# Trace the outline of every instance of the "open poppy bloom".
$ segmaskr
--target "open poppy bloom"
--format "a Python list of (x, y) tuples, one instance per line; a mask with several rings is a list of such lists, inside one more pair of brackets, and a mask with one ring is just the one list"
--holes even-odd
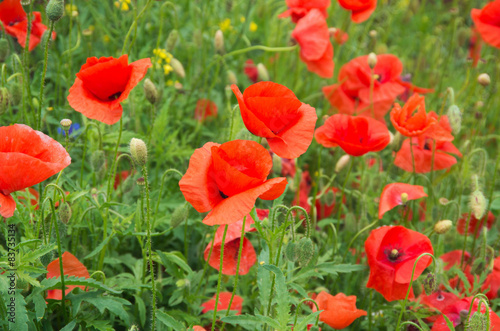
[(71, 158), (62, 145), (48, 136), (25, 125), (21, 124), (15, 124), (11, 126), (0, 127), (0, 215), (6, 218), (12, 217), (16, 208), (16, 204), (11, 195), (12, 192), (18, 191), (35, 185), (49, 178), (68, 166), (71, 162)]
[[(405, 88), (398, 82), (403, 69), (402, 63), (396, 56), (389, 54), (377, 55), (377, 62), (373, 70), (374, 77), (368, 64), (368, 55), (355, 58), (344, 65), (340, 70), (338, 77), (339, 83), (323, 87), (323, 93), (332, 106), (337, 109), (340, 114), (361, 115), (372, 117), (376, 119), (383, 119), (388, 110), (390, 109), (397, 96), (405, 92)], [(373, 79), (373, 91), (370, 95), (370, 84)]]
[(373, 152), (382, 150), (389, 144), (390, 140), (389, 132), (386, 126), (380, 122), (371, 118), (358, 116), (353, 116), (342, 114), (335, 114), (327, 119), (323, 126), (316, 129), (315, 136), (317, 142), (325, 147), (334, 147), (339, 146), (348, 154), (354, 156), (360, 156), (369, 152)]
[(191, 157), (188, 170), (179, 182), (180, 188), (185, 198), (199, 213), (211, 211), (203, 220), (206, 225), (227, 224), (232, 224), (249, 214), (258, 197), (265, 200), (273, 200), (279, 197), (285, 190), (287, 183), (286, 178), (282, 177), (266, 180), (272, 168), (272, 159), (268, 151), (257, 142), (242, 140), (234, 140), (221, 145), (209, 142), (195, 151)]
[[(428, 197), (424, 190), (423, 186), (407, 184), (403, 183), (393, 183), (385, 186), (382, 192), (380, 197), (379, 210), (379, 219), (381, 219), (386, 212), (390, 210), (399, 205), (405, 205), (407, 201), (419, 199), (423, 197)], [(403, 198), (407, 200), (403, 202)], [(402, 197), (404, 193), (406, 196)]]
[[(217, 307), (217, 311), (221, 311), (227, 310), (232, 294), (233, 293), (227, 292), (219, 292), (219, 299)], [(235, 295), (232, 302), (230, 310), (234, 310), (237, 311), (236, 315), (240, 315), (242, 310), (243, 298), (237, 295)], [(202, 313), (206, 313), (215, 309), (216, 294), (214, 294), (213, 298), (206, 302), (201, 305), (203, 308)]]
[(329, 78), (333, 76), (334, 67), (333, 56), (333, 47), (329, 38), (329, 32), (327, 23), (321, 12), (317, 9), (313, 9), (304, 17), (298, 22), (292, 33), (292, 37), (297, 41), (300, 46), (300, 58), (307, 66), (308, 70), (324, 78)]
[(216, 117), (217, 115), (218, 110), (217, 106), (213, 101), (206, 99), (199, 99), (197, 102), (194, 115), (195, 119), (201, 122), (210, 117)]
[[(428, 237), (418, 232), (406, 228), (402, 226), (383, 226), (371, 232), (365, 243), (365, 249), (368, 259), (368, 263), (370, 267), (370, 274), (368, 282), (366, 286), (374, 289), (383, 295), (387, 301), (401, 300), (405, 298), (408, 290), (414, 264), (418, 257), (424, 253), (428, 253), (433, 254), (433, 250), (432, 245)], [(425, 256), (418, 261), (413, 280), (417, 279), (422, 273), (431, 263), (431, 257)], [(413, 289), (411, 289), (409, 298), (414, 298)]]
[(428, 115), (425, 109), (425, 97), (415, 94), (408, 99), (403, 108), (396, 102), (390, 114), (391, 121), (395, 128), (403, 135), (407, 137), (414, 137), (420, 135), (432, 126), (436, 124), (436, 120)]
[[(467, 232), (471, 235), (475, 233), (477, 239), (479, 237), (482, 231), (483, 227), (487, 227), (487, 229), (491, 229), (495, 221), (495, 216), (490, 210), (487, 215), (486, 215), (479, 221), (474, 215), (474, 213), (471, 213), (470, 216), (469, 226)], [(457, 222), (457, 230), (460, 234), (464, 235), (466, 231), (465, 229), (467, 222), (469, 218), (469, 213), (464, 213), (461, 218)]]
[[(419, 297), (422, 303), (430, 308), (434, 309), (440, 313), (448, 306), (456, 302), (459, 298), (455, 294), (446, 292), (439, 290), (430, 295), (426, 295), (424, 291)], [(434, 315), (425, 319), (429, 322), (434, 322), (438, 319), (439, 315)]]
[(290, 17), (295, 24), (309, 12), (313, 9), (319, 10), (323, 17), (326, 18), (328, 17), (327, 8), (330, 6), (331, 2), (330, 0), (285, 0), (288, 8), (285, 12), (281, 13), (278, 17), (281, 18)]
[(294, 159), (305, 153), (312, 141), (317, 117), (315, 109), (297, 99), (293, 92), (285, 86), (272, 82), (259, 82), (248, 87), (242, 94), (234, 83), (231, 87), (238, 101), (243, 121), (247, 129), (253, 134), (257, 136), (266, 138), (272, 151), (279, 156), (283, 158)]
[(128, 55), (124, 54), (117, 59), (112, 57), (89, 57), (76, 75), (77, 77), (74, 84), (69, 90), (68, 101), (71, 107), (82, 114), (91, 119), (95, 119), (106, 124), (111, 125), (119, 121), (122, 115), (123, 109), (120, 103), (126, 100), (131, 91), (144, 77), (148, 69), (152, 64), (149, 58), (139, 60), (128, 64)]
[(484, 41), (493, 47), (500, 48), (500, 0), (497, 0), (490, 2), (481, 10), (477, 9), (471, 9), (471, 16), (477, 30), (481, 36)]
[[(324, 311), (320, 313), (319, 319), (334, 329), (344, 329), (350, 325), (358, 318), (362, 316), (366, 316), (368, 312), (356, 308), (356, 296), (347, 296), (343, 293), (339, 293), (334, 296), (322, 290), (314, 299), (318, 305), (319, 309)], [(313, 312), (317, 311), (316, 306), (313, 304)]]
[(356, 23), (361, 23), (365, 21), (369, 18), (376, 8), (377, 4), (377, 0), (338, 0), (339, 3), (343, 8), (351, 11), (351, 20)]
[(483, 291), (483, 293), (488, 289), (490, 290), (484, 294), (491, 300), (498, 298), (499, 294), (500, 286), (500, 257), (497, 257), (494, 261), (494, 266), (493, 270), (487, 277), (482, 287), (481, 286), (481, 291)]
[[(454, 265), (460, 266), (462, 257), (462, 250), (454, 250), (447, 253), (443, 254), (439, 257), (443, 262), (444, 263), (443, 270), (447, 271), (451, 269)], [(466, 264), (470, 261), (471, 257), (470, 253), (466, 251), (465, 254), (464, 259), (464, 263), (467, 263)]]
[[(3, 24), (6, 33), (16, 38), (21, 46), (24, 48), (26, 44), (28, 25), (28, 20), (27, 15), (22, 6), (20, 0), (4, 0), (0, 2), (0, 20)], [(41, 13), (39, 12), (33, 12), (32, 26), (30, 32), (29, 51), (32, 51), (40, 42), (43, 35), (47, 28), (42, 22)], [(52, 38), (54, 39), (56, 35), (53, 31)]]
[[(467, 320), (469, 309), (473, 299), (473, 297), (469, 297), (461, 300), (456, 301), (442, 310), (442, 314), (446, 315), (451, 322), (452, 322), (454, 327), (461, 325), (463, 325), (462, 323)], [(433, 325), (431, 331), (451, 331), (447, 325), (446, 321), (443, 316), (440, 316)], [(495, 330), (500, 329), (500, 317), (496, 313), (489, 309), (488, 313), (490, 317), (490, 330)], [(471, 313), (469, 318), (478, 311), (479, 305), (479, 300), (475, 299), (472, 305)], [(485, 315), (486, 311), (486, 307), (483, 302), (481, 305), (480, 313)]]
[(244, 72), (245, 74), (249, 79), (252, 83), (256, 83), (258, 79), (258, 70), (256, 66), (253, 61), (254, 60), (249, 59), (247, 60), (246, 61), (244, 67)]
[[(73, 255), (69, 252), (65, 251), (62, 255), (63, 267), (63, 271), (65, 276), (72, 276), (79, 277), (90, 278), (87, 268)], [(59, 277), (61, 276), (59, 258), (47, 265), (47, 278)], [(55, 290), (48, 290), (46, 299), (62, 300), (62, 290), (53, 289)], [(67, 286), (67, 288), (65, 291), (65, 295), (69, 294), (74, 288), (80, 288), (85, 291), (85, 286)]]
[[(232, 224), (228, 225), (227, 233), (225, 238), (224, 249), (224, 256), (223, 261), (222, 274), (227, 275), (236, 275), (237, 269), (237, 263), (240, 246), (240, 241), (243, 223), (243, 219)], [(257, 259), (255, 251), (250, 241), (244, 237), (241, 258), (238, 274), (243, 275), (247, 274), (252, 266), (254, 265)], [(220, 253), (225, 226), (220, 226), (217, 230), (213, 241), (213, 248), (210, 256), (209, 265), (218, 270), (220, 266)], [(247, 214), (245, 222), (245, 232), (257, 231), (252, 226), (254, 222), (251, 216)], [(269, 210), (257, 209), (257, 217), (261, 220), (269, 216)], [(204, 257), (207, 261), (212, 245), (212, 243), (209, 243), (204, 252)]]

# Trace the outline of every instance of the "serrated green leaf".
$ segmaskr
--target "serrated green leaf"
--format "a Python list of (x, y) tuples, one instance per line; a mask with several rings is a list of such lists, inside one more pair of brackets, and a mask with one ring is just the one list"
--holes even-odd
[(173, 252), (169, 252), (165, 253), (160, 251), (157, 251), (163, 265), (167, 267), (167, 261), (168, 261), (175, 264), (189, 274), (191, 274), (193, 271), (185, 261)]
[(290, 307), (290, 300), (284, 276), (281, 270), (277, 267), (273, 265), (264, 265), (263, 267), (268, 270), (275, 274), (275, 281), (276, 293), (275, 297), (277, 304), (277, 318), (280, 325), (280, 329), (286, 329), (288, 322)]
[[(26, 308), (26, 303), (22, 294), (21, 290), (17, 290), (14, 296), (15, 300), (15, 311), (14, 324), (9, 319), (9, 331), (28, 331), (28, 316)], [(9, 315), (8, 318), (12, 318)]]
[(185, 328), (184, 324), (178, 321), (168, 314), (162, 311), (157, 311), (156, 314), (157, 319), (165, 325), (174, 329), (175, 330), (184, 330)]
[(94, 306), (103, 314), (106, 309), (112, 313), (116, 315), (126, 323), (129, 324), (129, 317), (123, 306), (132, 304), (125, 299), (111, 296), (105, 296), (98, 292), (94, 291), (92, 292), (81, 292), (76, 294), (71, 292), (66, 298), (72, 302), (73, 310), (73, 315), (76, 316), (82, 301), (88, 302)]
[(76, 325), (76, 320), (73, 320), (60, 330), (61, 331), (72, 331)]
[(314, 324), (319, 315), (323, 310), (321, 310), (310, 314), (303, 319), (302, 320), (297, 326), (296, 329), (294, 326), (294, 331), (296, 330), (298, 331), (307, 330), (307, 326), (310, 324)]
[(37, 294), (32, 297), (32, 298), (35, 308), (35, 315), (37, 319), (37, 320), (41, 320), (43, 317), (44, 316), (46, 307), (47, 307), (45, 299), (41, 294)]
[(444, 314), (441, 315), (443, 316), (448, 327), (450, 331), (455, 331), (455, 328), (453, 324), (448, 317)]
[(43, 255), (44, 255), (53, 250), (56, 248), (56, 245), (57, 244), (53, 243), (48, 245), (39, 247), (39, 248), (33, 251), (29, 251), (27, 254), (21, 255), (20, 259), (21, 263), (34, 263), (36, 259)]
[[(244, 315), (238, 315), (228, 316), (221, 318), (222, 322), (227, 323), (233, 325), (238, 325), (247, 329), (254, 330), (258, 329), (263, 324), (263, 320), (255, 316), (246, 314)], [(275, 322), (278, 328), (279, 328), (279, 323)]]
[(114, 235), (114, 232), (112, 232), (110, 236), (109, 236), (105, 239), (90, 253), (86, 256), (85, 255), (84, 260), (92, 257), (101, 252), (101, 251), (104, 247), (111, 239)]

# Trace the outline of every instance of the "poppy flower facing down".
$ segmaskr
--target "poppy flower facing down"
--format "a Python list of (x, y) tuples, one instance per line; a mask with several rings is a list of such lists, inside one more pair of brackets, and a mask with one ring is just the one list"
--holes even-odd
[(244, 72), (246, 76), (247, 76), (252, 83), (256, 83), (258, 79), (258, 71), (257, 67), (251, 59), (248, 59), (245, 63), (244, 68)]
[(295, 24), (309, 12), (313, 9), (319, 10), (325, 19), (328, 17), (327, 8), (331, 5), (331, 0), (285, 0), (288, 8), (285, 12), (281, 13), (278, 17), (281, 18), (290, 17)]
[[(236, 275), (238, 258), (243, 221), (243, 219), (229, 225), (225, 239), (223, 264), (222, 271), (223, 275)], [(243, 242), (242, 252), (239, 271), (239, 275), (244, 275), (248, 273), (251, 267), (255, 264), (257, 257), (254, 249), (250, 241), (244, 237)], [(213, 248), (210, 256), (209, 265), (218, 270), (220, 266), (220, 254), (223, 234), (224, 232), (225, 226), (220, 226), (217, 230), (213, 241)], [(247, 214), (245, 224), (245, 232), (249, 232), (256, 231), (256, 229), (251, 227), (254, 222), (251, 216)], [(269, 215), (269, 210), (257, 209), (257, 216), (261, 221)], [(207, 261), (212, 245), (212, 243), (209, 243), (204, 252), (204, 257)]]
[(99, 58), (93, 57), (89, 58), (76, 75), (77, 77), (74, 84), (69, 90), (68, 101), (71, 107), (82, 114), (91, 119), (95, 119), (106, 124), (111, 125), (119, 121), (122, 115), (123, 109), (120, 103), (126, 100), (131, 91), (144, 77), (148, 69), (152, 64), (149, 58), (139, 60), (128, 64), (128, 55), (121, 55), (118, 59), (111, 57), (103, 57)]
[(471, 16), (477, 30), (481, 36), (484, 41), (493, 47), (500, 48), (500, 0), (497, 0), (490, 2), (481, 10), (477, 9), (472, 9)]
[[(475, 217), (473, 213), (470, 214), (470, 218), (468, 230), (467, 229), (468, 234), (472, 235), (475, 233), (477, 239), (479, 237), (483, 229), (483, 227), (487, 227), (487, 229), (491, 229), (495, 221), (495, 216), (490, 210), (487, 215), (485, 215), (480, 221)], [(465, 230), (469, 216), (469, 213), (464, 213), (461, 218), (457, 222), (457, 230), (461, 235), (465, 234), (466, 230)]]
[[(362, 316), (366, 316), (368, 312), (356, 308), (356, 296), (347, 296), (343, 293), (339, 293), (334, 296), (322, 290), (314, 299), (318, 305), (319, 310), (323, 310), (320, 314), (319, 319), (334, 329), (344, 329), (350, 325), (358, 318)], [(313, 312), (317, 311), (316, 306), (313, 304)]]
[(308, 70), (324, 78), (329, 78), (333, 76), (334, 67), (333, 56), (333, 47), (329, 38), (329, 32), (327, 23), (321, 12), (317, 9), (313, 9), (303, 18), (298, 22), (292, 33), (292, 37), (297, 41), (300, 46), (300, 58), (307, 66)]
[[(217, 311), (221, 311), (227, 310), (232, 294), (233, 293), (227, 292), (219, 292), (219, 300), (217, 308)], [(243, 298), (237, 295), (235, 295), (232, 302), (230, 310), (234, 310), (237, 311), (236, 315), (240, 315), (242, 310)], [(206, 313), (215, 309), (215, 303), (216, 295), (214, 295), (212, 299), (206, 302), (201, 305), (203, 308), (202, 313)]]
[(335, 114), (327, 119), (323, 126), (316, 129), (315, 136), (317, 142), (325, 147), (334, 147), (339, 146), (348, 154), (354, 156), (360, 156), (369, 152), (373, 152), (382, 150), (389, 144), (390, 140), (389, 132), (386, 126), (380, 122), (371, 118), (358, 116), (353, 116), (342, 114)]
[(234, 83), (231, 87), (238, 101), (243, 121), (247, 129), (253, 134), (257, 136), (266, 138), (272, 151), (277, 155), (283, 158), (294, 159), (305, 153), (312, 141), (317, 118), (316, 112), (314, 108), (301, 102), (294, 94), (291, 90), (284, 86), (273, 82), (259, 82), (248, 87), (242, 94)]
[[(6, 33), (16, 38), (21, 46), (24, 48), (26, 43), (28, 26), (28, 20), (27, 15), (22, 6), (20, 0), (4, 0), (0, 2), (0, 20), (3, 24)], [(33, 12), (32, 26), (31, 27), (29, 45), (29, 51), (32, 51), (40, 42), (43, 35), (47, 28), (42, 22), (41, 13), (39, 12)], [(51, 38), (54, 39), (56, 35), (54, 31)]]
[[(75, 256), (68, 252), (64, 252), (62, 255), (63, 267), (63, 271), (65, 276), (72, 276), (79, 277), (90, 278), (90, 276), (87, 269)], [(61, 276), (59, 259), (56, 259), (47, 265), (47, 278), (59, 277)], [(62, 290), (48, 290), (46, 299), (62, 300)], [(65, 295), (69, 294), (74, 288), (80, 288), (85, 291), (85, 286), (67, 286), (65, 293)]]
[(377, 0), (338, 0), (339, 3), (343, 8), (351, 11), (351, 20), (356, 23), (361, 23), (365, 21), (369, 18), (376, 8), (377, 4)]
[(379, 219), (381, 219), (386, 212), (390, 210), (399, 205), (404, 205), (402, 194), (406, 194), (406, 201), (414, 200), (419, 199), (423, 197), (428, 197), (424, 190), (423, 186), (407, 184), (403, 183), (393, 183), (385, 186), (382, 192), (380, 197), (379, 210)]
[(287, 179), (282, 177), (266, 180), (272, 168), (272, 159), (268, 151), (257, 142), (242, 140), (235, 140), (220, 145), (212, 142), (206, 143), (203, 147), (196, 150), (191, 157), (188, 170), (179, 182), (180, 188), (186, 200), (200, 213), (211, 212), (202, 220), (206, 225), (227, 224), (232, 224), (249, 214), (255, 203), (256, 199), (273, 200), (281, 196), (287, 186)]
[[(424, 253), (428, 253), (433, 254), (433, 250), (432, 245), (428, 237), (418, 232), (406, 228), (402, 226), (383, 226), (371, 232), (365, 243), (365, 249), (367, 256), (370, 269), (370, 273), (368, 282), (366, 286), (374, 289), (383, 295), (387, 301), (391, 301), (404, 299), (408, 290), (414, 264), (417, 258)], [(418, 261), (413, 280), (417, 279), (422, 273), (431, 263), (431, 257), (425, 256)], [(411, 289), (409, 298), (414, 298), (413, 289)]]
[(218, 110), (217, 106), (213, 101), (206, 99), (199, 99), (197, 102), (194, 114), (195, 119), (201, 122), (210, 117), (216, 117), (218, 112)]
[(49, 178), (68, 166), (71, 162), (71, 158), (62, 145), (48, 136), (25, 125), (21, 124), (15, 124), (11, 126), (0, 127), (0, 215), (7, 218), (12, 217), (16, 208), (16, 204), (11, 195), (12, 192), (19, 191), (37, 184)]

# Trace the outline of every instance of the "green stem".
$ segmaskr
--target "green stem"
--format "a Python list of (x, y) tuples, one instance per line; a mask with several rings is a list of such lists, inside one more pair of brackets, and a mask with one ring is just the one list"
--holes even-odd
[(222, 279), (223, 259), (224, 255), (223, 254), (224, 252), (225, 240), (228, 228), (228, 225), (225, 225), (224, 231), (221, 244), (220, 263), (219, 273), (218, 278), (217, 290), (216, 294), (214, 311), (212, 324), (211, 331), (215, 331), (215, 326), (217, 315), (219, 299), (220, 290)]
[(62, 257), (62, 252), (60, 238), (57, 221), (55, 211), (54, 203), (52, 199), (48, 198), (50, 202), (50, 204), (52, 211), (52, 219), (54, 223), (56, 235), (58, 253), (59, 257), (59, 263), (61, 278), (62, 293), (62, 297), (61, 301), (63, 314), (64, 318), (64, 321), (67, 321), (65, 302), (65, 290), (64, 271)]
[(119, 147), (121, 139), (123, 127), (123, 117), (120, 117), (119, 126), (119, 132), (118, 137), (115, 148), (114, 155), (112, 162), (111, 170), (110, 175), (108, 181), (107, 197), (107, 201), (111, 201), (112, 183), (114, 183), (115, 174), (115, 170), (118, 152)]
[(150, 194), (149, 196), (150, 191), (148, 179), (148, 174), (146, 166), (143, 166), (142, 169), (143, 174), (145, 183), (146, 205), (146, 210), (147, 232), (147, 246), (149, 258), (149, 262), (151, 278), (152, 286), (152, 296), (153, 294), (152, 303), (152, 308), (153, 312), (152, 319), (152, 330), (155, 330), (156, 322), (156, 286), (154, 274), (154, 270), (152, 253), (151, 232), (152, 231), (151, 224), (150, 199)]
[(45, 84), (45, 80), (48, 62), (48, 56), (49, 46), (53, 30), (54, 30), (55, 22), (51, 20), (49, 29), (49, 33), (46, 40), (44, 52), (44, 59), (42, 75), (41, 82), (39, 98), (39, 106), (37, 120), (37, 127), (36, 125), (37, 130), (41, 130), (42, 112), (44, 93), (43, 95)]
[(256, 45), (245, 48), (233, 51), (224, 55), (223, 56), (223, 57), (227, 57), (246, 53), (255, 50), (262, 50), (268, 52), (283, 52), (292, 51), (297, 48), (298, 48), (298, 45), (287, 47), (271, 47), (260, 45)]
[[(125, 49), (127, 45), (128, 39), (129, 39), (132, 32), (133, 31), (134, 31), (137, 25), (137, 23), (140, 17), (145, 13), (151, 2), (151, 0), (148, 0), (148, 1), (142, 10), (137, 16), (134, 20), (134, 21), (130, 27), (124, 40), (123, 46), (122, 49), (121, 54), (125, 54)], [(132, 45), (131, 43), (130, 48)]]

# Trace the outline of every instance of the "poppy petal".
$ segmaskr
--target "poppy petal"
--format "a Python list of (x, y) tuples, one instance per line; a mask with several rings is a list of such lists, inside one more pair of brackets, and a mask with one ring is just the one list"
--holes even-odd
[(380, 197), (379, 210), (379, 219), (381, 219), (386, 212), (392, 209), (398, 205), (402, 205), (401, 194), (406, 193), (408, 197), (408, 201), (418, 199), (424, 197), (428, 197), (424, 190), (423, 186), (407, 184), (403, 183), (393, 183), (385, 186), (382, 192)]
[(0, 215), (4, 217), (4, 218), (8, 218), (12, 217), (16, 209), (16, 203), (14, 199), (13, 199), (11, 195), (5, 195), (0, 192)]
[[(62, 259), (63, 269), (64, 275), (77, 277), (90, 278), (87, 268), (72, 254), (66, 251), (62, 255)], [(47, 267), (47, 278), (59, 277), (61, 276), (59, 258), (48, 264)], [(46, 299), (62, 300), (62, 290), (49, 290)], [(74, 288), (78, 287), (85, 291), (85, 286), (68, 286), (64, 294), (69, 294)]]

